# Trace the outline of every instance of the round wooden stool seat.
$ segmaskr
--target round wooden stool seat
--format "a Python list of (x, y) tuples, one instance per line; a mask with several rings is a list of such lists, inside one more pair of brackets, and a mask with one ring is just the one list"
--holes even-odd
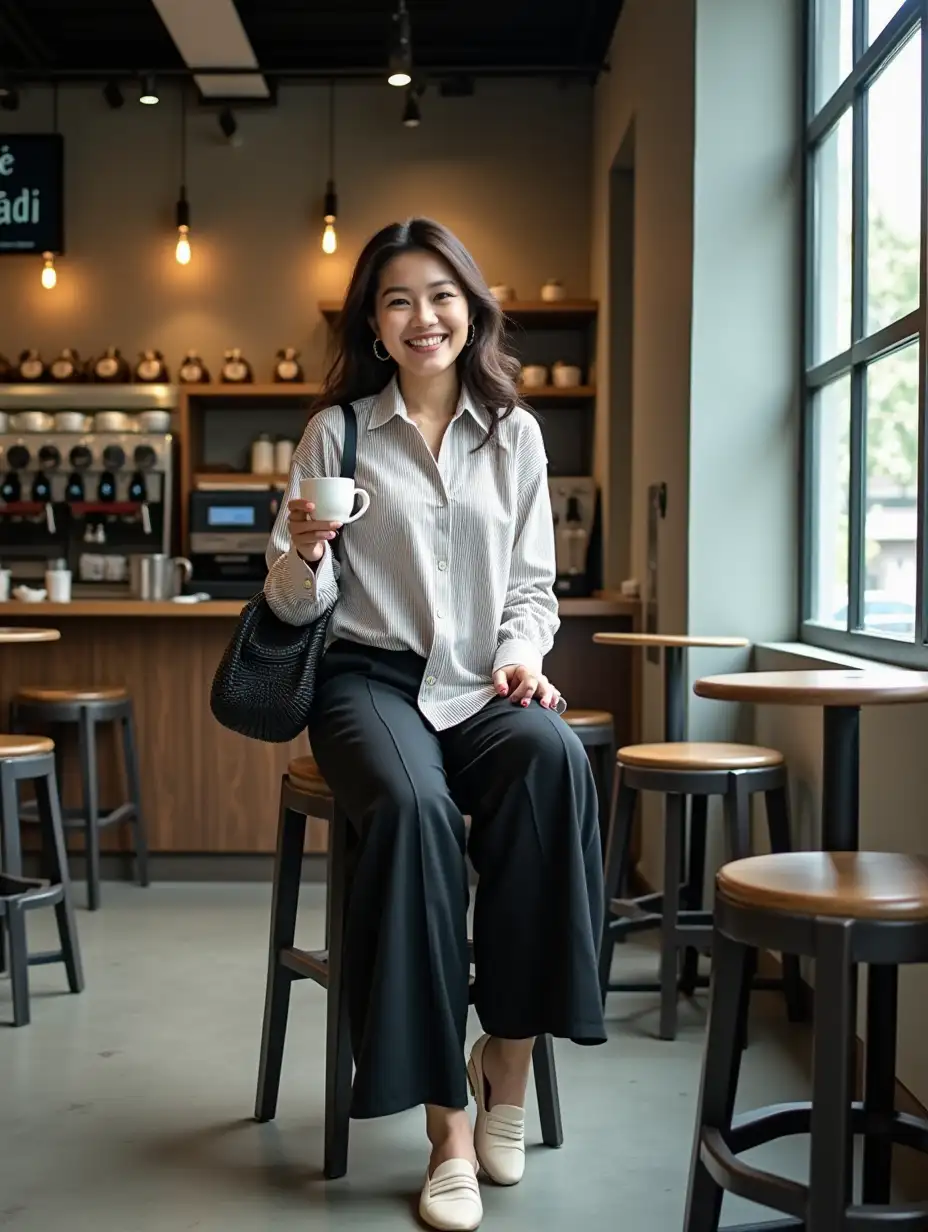
[(587, 728), (612, 725), (614, 716), (608, 711), (592, 709), (568, 709), (561, 717), (571, 728)]
[(29, 686), (18, 689), (15, 700), (26, 702), (55, 704), (70, 703), (114, 702), (128, 699), (128, 690), (122, 686), (75, 687), (48, 688), (40, 686)]
[(298, 789), (317, 796), (331, 797), (332, 792), (318, 768), (316, 761), (312, 755), (304, 755), (290, 761), (287, 772), (292, 785)]
[(0, 734), (0, 759), (34, 756), (54, 752), (54, 741), (45, 736), (10, 734)]
[(722, 866), (717, 878), (718, 891), (733, 905), (803, 915), (879, 920), (928, 920), (928, 857), (893, 853), (863, 852), (812, 852), (802, 851), (752, 857)]
[(715, 742), (678, 742), (645, 744), (626, 746), (618, 750), (617, 757), (619, 764), (642, 769), (694, 771), (716, 771), (772, 768), (784, 764), (783, 755), (777, 750), (749, 745)]

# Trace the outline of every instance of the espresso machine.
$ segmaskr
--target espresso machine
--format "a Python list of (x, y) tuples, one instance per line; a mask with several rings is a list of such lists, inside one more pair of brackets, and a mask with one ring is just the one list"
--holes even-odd
[(12, 571), (13, 581), (34, 585), (43, 578), (49, 559), (65, 560), (73, 578), (72, 592), (75, 597), (126, 597), (129, 593), (129, 561), (132, 555), (171, 552), (172, 438), (169, 432), (135, 432), (129, 422), (127, 431), (66, 431), (43, 429), (0, 434), (0, 559)]
[(549, 477), (548, 483), (554, 523), (556, 562), (555, 592), (560, 598), (589, 597), (600, 584), (600, 513), (597, 487), (594, 479), (588, 476), (572, 477)]
[(281, 490), (265, 483), (232, 487), (209, 485), (191, 493), (189, 511), (190, 537), (190, 558), (193, 568), (193, 589), (217, 599), (247, 599), (262, 589), (267, 572), (266, 551), (283, 495)]

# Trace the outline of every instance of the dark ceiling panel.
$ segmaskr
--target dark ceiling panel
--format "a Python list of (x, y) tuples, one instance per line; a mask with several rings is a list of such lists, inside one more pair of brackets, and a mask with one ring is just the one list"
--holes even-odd
[[(44, 68), (66, 70), (100, 67), (123, 67), (140, 70), (150, 66), (179, 67), (183, 62), (150, 0), (0, 0), (0, 68)], [(39, 49), (41, 60), (27, 53), (30, 42)], [(23, 32), (17, 41), (16, 31)]]
[[(467, 0), (408, 0), (415, 62), (421, 69), (466, 67), (489, 72), (501, 69), (595, 70), (604, 59), (623, 0)], [(181, 68), (183, 62), (150, 0), (0, 0), (0, 68), (32, 75), (43, 71), (63, 73)], [(379, 69), (385, 62), (395, 0), (234, 0), (261, 67), (271, 72), (287, 70), (311, 73)]]

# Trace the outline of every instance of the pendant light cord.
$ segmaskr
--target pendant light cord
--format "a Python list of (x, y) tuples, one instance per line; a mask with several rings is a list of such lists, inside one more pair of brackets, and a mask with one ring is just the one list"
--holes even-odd
[(182, 192), (184, 192), (186, 187), (187, 153), (186, 90), (183, 81), (180, 88), (181, 100), (180, 115), (181, 113), (181, 139), (180, 143), (181, 159), (180, 175)]
[(329, 180), (334, 182), (335, 132), (335, 82), (334, 78), (330, 83), (329, 114)]
[(52, 88), (52, 120), (53, 132), (57, 135), (59, 127), (59, 87), (56, 81)]

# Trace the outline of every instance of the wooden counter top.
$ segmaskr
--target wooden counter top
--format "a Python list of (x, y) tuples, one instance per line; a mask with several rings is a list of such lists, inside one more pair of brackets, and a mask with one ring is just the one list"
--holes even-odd
[[(19, 618), (34, 620), (52, 617), (56, 620), (67, 617), (179, 617), (204, 618), (211, 617), (236, 618), (245, 604), (240, 600), (213, 600), (196, 603), (152, 602), (128, 599), (113, 600), (99, 599), (95, 600), (75, 600), (69, 603), (7, 601), (0, 603), (0, 620)], [(565, 599), (560, 601), (559, 609), (561, 617), (596, 617), (635, 616), (639, 609), (639, 601), (619, 597), (596, 597), (583, 599)]]

